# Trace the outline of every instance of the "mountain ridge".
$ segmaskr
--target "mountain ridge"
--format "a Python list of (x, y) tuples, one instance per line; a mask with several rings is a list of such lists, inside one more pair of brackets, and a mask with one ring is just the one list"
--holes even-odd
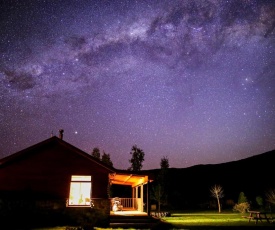
[[(185, 168), (168, 168), (166, 181), (168, 190), (167, 193), (168, 203), (174, 208), (197, 208), (203, 206), (208, 206), (211, 199), (210, 189), (213, 185), (218, 184), (222, 186), (224, 191), (223, 203), (225, 207), (227, 203), (236, 203), (240, 192), (244, 192), (251, 204), (256, 206), (256, 197), (261, 196), (264, 200), (267, 191), (271, 189), (275, 189), (274, 171), (275, 163), (275, 149), (267, 152), (242, 159), (218, 164), (205, 164), (196, 165)], [(152, 181), (152, 186), (156, 185), (158, 176), (160, 169), (154, 169), (150, 170), (143, 170), (143, 173), (147, 173), (156, 180)]]

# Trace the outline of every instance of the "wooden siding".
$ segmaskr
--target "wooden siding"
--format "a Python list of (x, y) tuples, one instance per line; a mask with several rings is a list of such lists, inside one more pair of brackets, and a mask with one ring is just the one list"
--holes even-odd
[(51, 141), (36, 147), (30, 149), (19, 155), (0, 165), (0, 192), (6, 192), (10, 191), (15, 192), (28, 192), (43, 195), (50, 197), (65, 199), (68, 198), (69, 194), (71, 175), (92, 175), (92, 198), (108, 198), (107, 192), (108, 182), (108, 174), (112, 171), (106, 167), (102, 166), (95, 159), (95, 161), (87, 154), (69, 145), (55, 137)]

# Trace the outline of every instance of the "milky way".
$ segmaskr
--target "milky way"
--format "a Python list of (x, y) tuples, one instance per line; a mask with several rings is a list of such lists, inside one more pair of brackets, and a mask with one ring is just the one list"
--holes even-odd
[(275, 1), (271, 0), (205, 0), (183, 1), (169, 0), (135, 1), (81, 0), (77, 1), (45, 0), (1, 0), (0, 31), (0, 156), (4, 157), (48, 138), (53, 134), (57, 135), (60, 128), (64, 129), (64, 140), (89, 153), (96, 147), (109, 154), (116, 168), (125, 169), (129, 167), (129, 163), (131, 147), (135, 144), (145, 152), (144, 169), (160, 168), (160, 158), (167, 156), (171, 167), (183, 168), (199, 164), (214, 164), (241, 159), (275, 149)]

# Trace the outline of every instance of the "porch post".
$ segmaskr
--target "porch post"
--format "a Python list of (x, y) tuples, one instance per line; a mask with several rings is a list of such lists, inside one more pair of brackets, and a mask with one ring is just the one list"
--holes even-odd
[(135, 206), (135, 198), (134, 200), (135, 196), (135, 187), (132, 187), (132, 207), (134, 210)]
[(147, 191), (147, 195), (146, 193), (147, 199), (146, 197), (147, 200), (146, 202), (147, 208), (146, 212), (147, 210), (147, 215), (151, 216), (150, 215), (149, 204), (149, 180), (146, 185)]
[(143, 183), (141, 186), (141, 192), (140, 190), (141, 197), (141, 199), (140, 206), (141, 204), (140, 211), (143, 212)]
[(139, 210), (139, 199), (138, 201), (139, 195), (138, 196), (139, 191), (139, 187), (137, 185), (135, 188), (135, 196), (136, 200), (135, 198), (136, 206), (137, 210)]

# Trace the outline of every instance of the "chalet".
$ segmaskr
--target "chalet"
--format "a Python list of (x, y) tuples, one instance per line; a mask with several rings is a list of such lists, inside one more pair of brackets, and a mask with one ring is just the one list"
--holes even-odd
[[(36, 200), (62, 200), (66, 209), (73, 208), (87, 208), (98, 209), (108, 215), (118, 212), (125, 212), (130, 211), (138, 213), (145, 213), (148, 208), (148, 185), (149, 179), (147, 175), (143, 175), (133, 174), (128, 171), (118, 170), (105, 164), (99, 160), (63, 140), (61, 132), (59, 137), (54, 136), (30, 147), (4, 158), (0, 159), (0, 198), (6, 197), (10, 199), (13, 197), (35, 197)], [(111, 197), (110, 189), (112, 185), (129, 186), (131, 193), (129, 197), (119, 197), (116, 193), (116, 198)], [(115, 204), (119, 200), (119, 207)]]

